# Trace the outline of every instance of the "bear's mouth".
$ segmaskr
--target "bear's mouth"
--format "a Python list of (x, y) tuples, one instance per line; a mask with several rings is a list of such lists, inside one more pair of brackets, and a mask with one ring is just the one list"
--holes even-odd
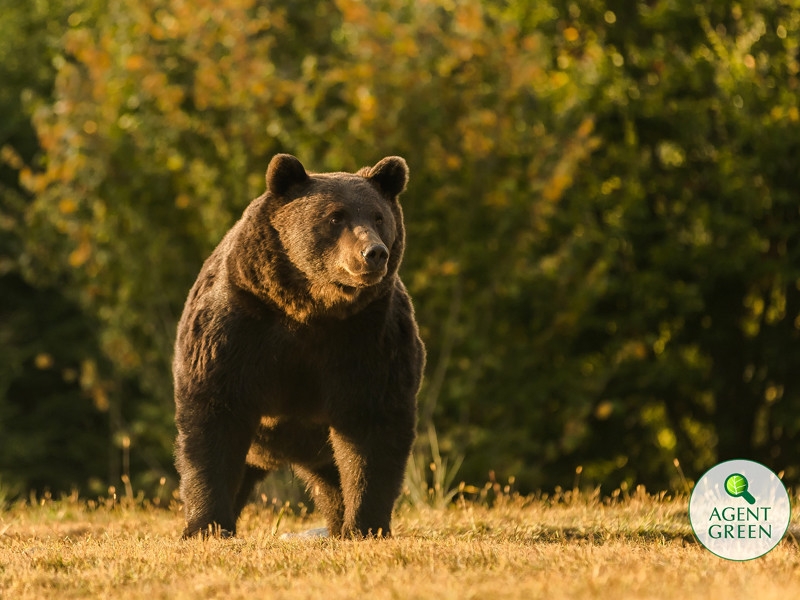
[(355, 272), (345, 269), (345, 271), (349, 283), (340, 283), (338, 284), (343, 291), (350, 290), (355, 291), (360, 288), (369, 287), (373, 286), (381, 282), (386, 274), (384, 270)]

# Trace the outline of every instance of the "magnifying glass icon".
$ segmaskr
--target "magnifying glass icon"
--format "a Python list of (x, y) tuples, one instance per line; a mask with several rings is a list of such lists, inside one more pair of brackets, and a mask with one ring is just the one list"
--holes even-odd
[(727, 477), (724, 484), (725, 490), (731, 497), (743, 497), (750, 505), (755, 504), (756, 500), (748, 491), (749, 484), (747, 479), (742, 475), (738, 473), (734, 473)]

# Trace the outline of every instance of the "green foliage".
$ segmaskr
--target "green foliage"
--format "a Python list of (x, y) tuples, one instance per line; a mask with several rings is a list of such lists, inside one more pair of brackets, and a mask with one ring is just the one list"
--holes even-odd
[[(111, 444), (111, 482), (128, 468), (119, 461), (130, 453), (132, 474), (142, 486), (168, 474), (172, 445), (170, 359), (176, 319), (201, 262), (251, 199), (263, 191), (263, 170), (274, 152), (292, 152), (315, 170), (355, 169), (392, 153), (406, 156), (413, 172), (404, 201), (409, 243), (403, 270), (429, 351), (429, 368), (420, 401), (422, 431), (437, 422), (436, 448), (422, 438), (421, 456), (465, 456), (458, 477), (483, 482), (491, 469), (503, 480), (514, 475), (521, 490), (571, 484), (577, 466), (586, 486), (642, 483), (658, 487), (676, 486), (675, 457), (693, 477), (721, 458), (759, 459), (794, 482), (800, 478), (800, 384), (791, 354), (800, 334), (800, 215), (798, 201), (800, 3), (795, 0), (744, 3), (616, 0), (582, 2), (353, 0), (258, 3), (251, 0), (116, 0), (100, 3), (63, 1), (49, 14), (38, 3), (12, 8), (0, 28), (29, 45), (32, 67), (24, 72), (10, 42), (0, 48), (12, 85), (0, 92), (0, 101), (29, 141), (4, 136), (0, 229), (16, 233), (0, 240), (0, 268), (24, 274), (27, 298), (52, 290), (50, 307), (80, 307), (68, 317), (87, 342), (67, 353), (83, 375), (72, 391), (104, 411), (110, 426), (91, 443)], [(70, 344), (55, 334), (51, 347), (28, 351), (15, 341), (11, 365)], [(10, 339), (40, 338), (30, 321), (20, 320), (5, 330)], [(2, 423), (18, 408), (0, 388)], [(42, 408), (24, 429), (49, 431)], [(16, 171), (29, 196), (7, 186)], [(34, 158), (31, 122), (41, 154)]]
[[(565, 194), (565, 200), (581, 212), (565, 219), (562, 235), (573, 237), (580, 231), (595, 257), (583, 273), (601, 272), (602, 295), (577, 322), (587, 380), (603, 380), (602, 391), (583, 405), (589, 419), (578, 453), (590, 457), (599, 434), (609, 455), (619, 456), (632, 480), (642, 468), (667, 480), (670, 456), (676, 456), (696, 474), (714, 461), (746, 456), (786, 471), (791, 480), (798, 477), (799, 396), (790, 350), (798, 341), (800, 225), (797, 198), (800, 181), (790, 158), (798, 153), (797, 3), (760, 2), (733, 6), (726, 3), (589, 4), (571, 25), (579, 31), (589, 24), (613, 67), (592, 106), (602, 144), (592, 156), (591, 166)], [(587, 52), (594, 36), (586, 35)]]
[(106, 447), (108, 426), (106, 417), (94, 407), (85, 376), (91, 364), (81, 362), (98, 351), (92, 345), (93, 338), (86, 321), (77, 309), (53, 290), (33, 290), (16, 277), (6, 276), (3, 280), (4, 289), (0, 302), (0, 339), (4, 340), (0, 348), (0, 435), (3, 441), (3, 451), (0, 455), (0, 468), (3, 484), (22, 493), (29, 488), (67, 490), (76, 485), (88, 491), (90, 480), (101, 482), (107, 478), (108, 451)]
[(102, 390), (90, 375), (103, 362), (92, 320), (57, 286), (34, 286), (19, 275), (26, 267), (26, 216), (31, 199), (19, 185), (17, 172), (35, 159), (38, 148), (36, 133), (24, 109), (25, 101), (34, 95), (50, 97), (55, 73), (51, 60), (59, 54), (60, 25), (80, 2), (14, 2), (0, 0), (0, 92), (0, 232), (0, 440), (0, 503), (32, 488), (68, 491), (72, 487), (105, 491), (109, 477), (108, 417), (96, 408)]
[(432, 423), (428, 423), (425, 442), (430, 450), (430, 456), (419, 450), (413, 453), (408, 466), (404, 496), (414, 506), (429, 506), (433, 508), (442, 509), (448, 506), (460, 491), (463, 491), (462, 487), (456, 486), (456, 477), (464, 459), (463, 455), (458, 456), (451, 465), (449, 459), (441, 455), (438, 442), (438, 436)]

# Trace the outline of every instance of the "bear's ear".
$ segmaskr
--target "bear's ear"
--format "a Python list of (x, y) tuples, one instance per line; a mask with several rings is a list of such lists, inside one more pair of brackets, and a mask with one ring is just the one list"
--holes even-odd
[(389, 197), (394, 198), (404, 191), (408, 182), (409, 170), (406, 162), (403, 158), (396, 156), (391, 156), (383, 159), (370, 169), (367, 170), (365, 177), (376, 184), (380, 190)]
[(282, 196), (294, 185), (303, 183), (309, 179), (308, 175), (300, 161), (294, 156), (287, 154), (278, 154), (271, 159), (266, 174), (266, 182), (268, 190), (275, 195)]

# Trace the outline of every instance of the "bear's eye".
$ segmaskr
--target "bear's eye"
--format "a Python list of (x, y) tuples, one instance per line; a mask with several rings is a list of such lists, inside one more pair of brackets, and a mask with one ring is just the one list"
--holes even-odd
[(375, 219), (375, 223), (378, 225), (382, 225), (384, 220), (383, 221), (383, 216), (379, 214), (380, 215), (376, 215)]
[(338, 225), (342, 223), (344, 219), (344, 214), (340, 211), (336, 211), (330, 215), (329, 219), (330, 225)]

